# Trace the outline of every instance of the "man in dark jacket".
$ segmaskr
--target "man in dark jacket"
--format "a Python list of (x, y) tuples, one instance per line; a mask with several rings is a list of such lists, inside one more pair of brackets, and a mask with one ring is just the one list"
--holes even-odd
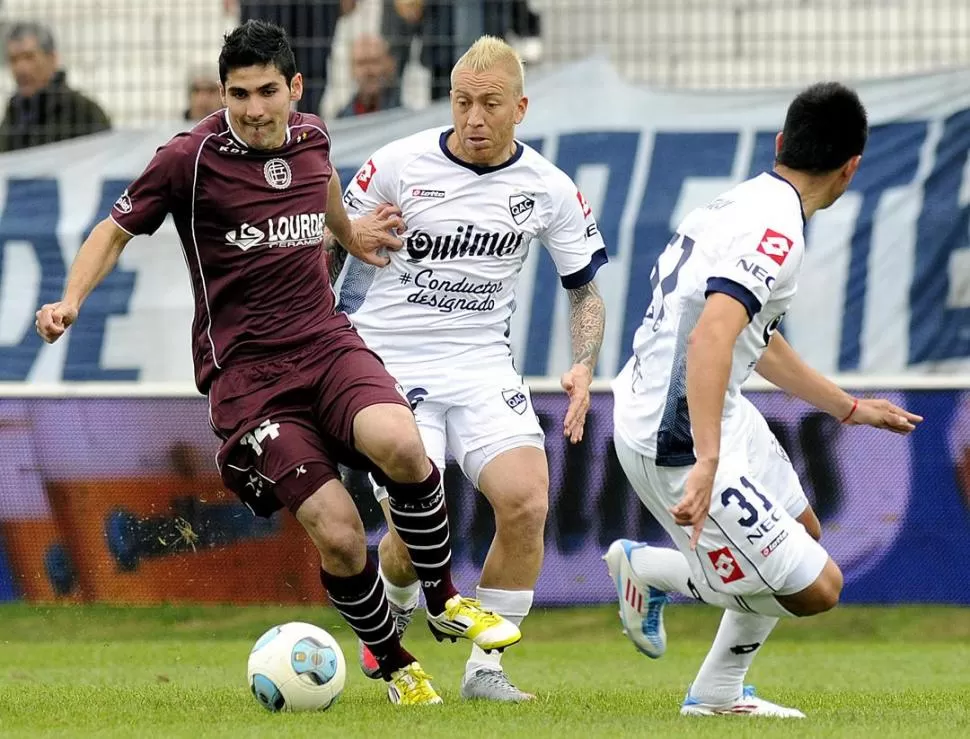
[(6, 50), (8, 62), (18, 90), (9, 100), (3, 120), (0, 124), (0, 151), (12, 151), (108, 130), (110, 126), (110, 120), (98, 104), (67, 85), (65, 72), (59, 68), (59, 60), (53, 36), (50, 30), (41, 24), (25, 22), (13, 24), (6, 37)]
[(400, 88), (397, 80), (394, 60), (390, 55), (388, 43), (382, 37), (363, 33), (354, 40), (351, 52), (352, 73), (356, 84), (356, 91), (350, 102), (336, 114), (338, 118), (350, 117), (401, 107)]

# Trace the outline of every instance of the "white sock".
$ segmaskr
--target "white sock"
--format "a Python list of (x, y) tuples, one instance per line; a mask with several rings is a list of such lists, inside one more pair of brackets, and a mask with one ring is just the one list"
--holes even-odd
[(721, 608), (742, 613), (754, 613), (775, 617), (794, 617), (771, 594), (736, 596), (728, 595), (713, 590), (704, 582), (700, 582), (692, 578), (689, 565), (684, 555), (678, 550), (674, 549), (645, 546), (633, 550), (630, 558), (633, 571), (638, 577), (649, 585), (666, 592), (678, 592), (684, 595)]
[[(533, 603), (534, 591), (530, 590), (513, 591), (478, 587), (475, 595), (480, 601), (483, 608), (493, 611), (518, 626), (528, 614)], [(473, 645), (471, 654), (466, 664), (465, 673), (470, 674), (480, 668), (495, 670), (501, 670), (501, 660), (502, 654), (496, 650), (488, 654), (477, 646)]]
[(388, 601), (403, 610), (408, 610), (417, 606), (420, 598), (420, 583), (416, 580), (411, 584), (404, 586), (399, 586), (390, 582), (379, 565), (379, 573), (384, 585), (385, 590)]
[(725, 611), (714, 641), (690, 689), (690, 696), (704, 704), (719, 705), (732, 703), (742, 695), (744, 679), (752, 662), (761, 646), (777, 623), (778, 618), (756, 614)]

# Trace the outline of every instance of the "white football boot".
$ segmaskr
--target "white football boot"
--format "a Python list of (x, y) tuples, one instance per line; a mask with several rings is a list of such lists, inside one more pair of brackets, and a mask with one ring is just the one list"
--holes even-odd
[(619, 602), (619, 616), (626, 635), (641, 653), (653, 659), (661, 657), (666, 649), (666, 635), (663, 619), (663, 611), (669, 600), (666, 593), (643, 582), (634, 573), (630, 560), (631, 552), (647, 545), (620, 538), (612, 543), (603, 559), (607, 564), (610, 575), (615, 585)]
[(756, 696), (754, 686), (748, 685), (743, 688), (742, 695), (735, 701), (720, 705), (704, 704), (691, 697), (689, 689), (680, 711), (682, 716), (709, 716), (738, 715), (761, 716), (779, 718), (806, 718), (805, 714), (798, 710), (776, 704)]

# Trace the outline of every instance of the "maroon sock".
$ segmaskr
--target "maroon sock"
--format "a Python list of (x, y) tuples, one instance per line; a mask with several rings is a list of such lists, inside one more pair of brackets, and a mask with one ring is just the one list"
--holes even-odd
[(401, 645), (377, 569), (372, 560), (368, 558), (363, 571), (358, 574), (347, 577), (336, 576), (321, 569), (320, 578), (334, 607), (342, 616), (355, 633), (368, 647), (380, 665), (383, 678), (387, 681), (393, 672), (414, 662), (415, 658)]
[(432, 463), (432, 472), (425, 481), (418, 483), (398, 483), (391, 480), (385, 480), (391, 516), (396, 530), (408, 549), (413, 566), (419, 578), (425, 596), (427, 611), (434, 616), (444, 611), (446, 601), (458, 592), (451, 579), (451, 551), (449, 527), (441, 476), (437, 468)]

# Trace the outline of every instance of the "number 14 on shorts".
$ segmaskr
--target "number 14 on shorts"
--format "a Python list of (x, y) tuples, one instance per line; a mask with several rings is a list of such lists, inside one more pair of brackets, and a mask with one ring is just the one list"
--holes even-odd
[(271, 422), (271, 419), (267, 419), (255, 429), (241, 437), (239, 443), (245, 446), (249, 446), (257, 456), (261, 456), (264, 450), (263, 447), (266, 441), (278, 438), (279, 434), (280, 424)]

